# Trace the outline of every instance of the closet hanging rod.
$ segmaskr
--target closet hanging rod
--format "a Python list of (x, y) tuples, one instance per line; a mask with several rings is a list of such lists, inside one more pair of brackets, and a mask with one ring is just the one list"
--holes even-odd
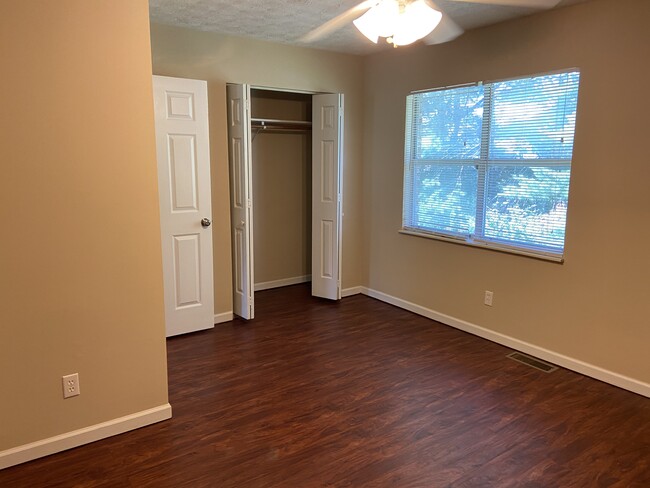
[(288, 130), (310, 130), (312, 126), (312, 122), (306, 121), (283, 120), (277, 119), (271, 119), (251, 118), (251, 126), (255, 128), (265, 129)]

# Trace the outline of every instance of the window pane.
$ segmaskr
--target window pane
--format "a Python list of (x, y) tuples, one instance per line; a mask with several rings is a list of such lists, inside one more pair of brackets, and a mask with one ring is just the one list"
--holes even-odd
[(577, 104), (579, 72), (571, 72), (505, 81), (492, 84), (492, 109), (489, 160), (515, 159), (536, 159), (571, 160), (572, 156)]
[(499, 164), (489, 166), (487, 173), (487, 185), (485, 227), (485, 238), (554, 251), (563, 250), (570, 175), (570, 165), (554, 166), (524, 166)]
[(477, 185), (477, 168), (473, 165), (449, 164), (423, 164), (415, 166), (413, 174), (414, 178), (414, 185), (413, 192), (414, 200), (412, 222), (406, 225), (432, 231), (457, 233), (466, 235), (474, 232), (475, 220)]
[(415, 117), (413, 130), (416, 159), (437, 160), (461, 160), (476, 159), (480, 157), (480, 149), (483, 112), (483, 86), (471, 86), (431, 92), (416, 95), (415, 104)]

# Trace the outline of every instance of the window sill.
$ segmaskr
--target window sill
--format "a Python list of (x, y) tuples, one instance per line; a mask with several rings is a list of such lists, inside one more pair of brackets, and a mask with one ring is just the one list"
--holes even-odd
[(490, 250), (505, 253), (518, 255), (562, 264), (565, 260), (562, 256), (547, 254), (530, 250), (513, 248), (508, 246), (482, 241), (469, 241), (463, 238), (448, 237), (443, 235), (412, 230), (404, 229), (397, 231), (401, 234), (431, 239), (462, 245)]

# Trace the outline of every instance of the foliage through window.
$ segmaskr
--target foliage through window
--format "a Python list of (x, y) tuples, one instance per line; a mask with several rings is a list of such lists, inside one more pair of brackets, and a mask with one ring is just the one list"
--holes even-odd
[(579, 71), (572, 71), (414, 93), (407, 97), (403, 225), (404, 231), (460, 239), (474, 244), (519, 251), (559, 259), (563, 254), (579, 82)]

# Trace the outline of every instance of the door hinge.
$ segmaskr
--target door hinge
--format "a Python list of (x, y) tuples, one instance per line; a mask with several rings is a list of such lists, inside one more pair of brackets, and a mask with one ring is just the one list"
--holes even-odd
[(248, 209), (252, 208), (252, 201), (251, 199), (247, 199), (247, 208), (250, 208)]

